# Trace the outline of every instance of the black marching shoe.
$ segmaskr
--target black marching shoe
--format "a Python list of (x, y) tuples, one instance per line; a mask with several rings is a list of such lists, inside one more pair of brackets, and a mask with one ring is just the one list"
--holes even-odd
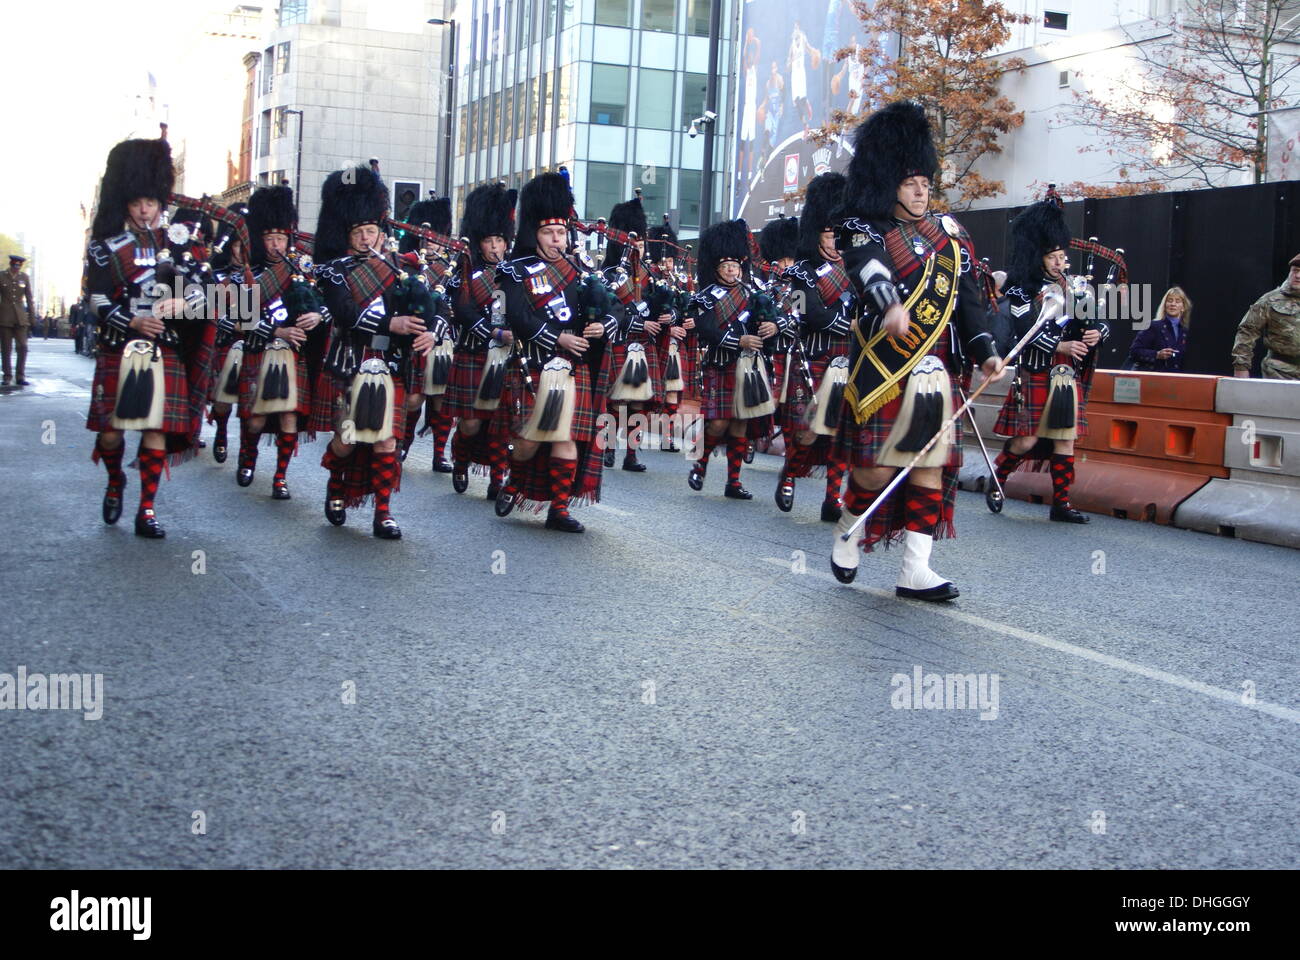
[(794, 479), (782, 474), (775, 492), (775, 502), (779, 510), (789, 513), (793, 509), (795, 486)]
[(688, 475), (688, 485), (692, 490), (697, 491), (702, 490), (706, 473), (706, 468), (701, 468), (697, 462), (692, 468)]
[(373, 534), (376, 538), (388, 540), (399, 540), (402, 536), (400, 528), (396, 522), (389, 515), (382, 518), (376, 517), (373, 522), (372, 529)]
[(241, 487), (247, 487), (251, 485), (254, 479), (255, 472), (255, 468), (251, 467), (240, 467), (236, 475), (237, 484)]
[(433, 472), (442, 473), (454, 473), (454, 468), (452, 463), (442, 458), (435, 458), (432, 465)]
[(158, 523), (153, 510), (149, 508), (136, 515), (134, 534), (140, 537), (154, 539), (161, 539), (165, 537), (165, 531)]
[(224, 444), (218, 444), (214, 443), (213, 449), (213, 460), (219, 464), (227, 461), (228, 447)]
[(728, 483), (724, 491), (724, 496), (728, 498), (742, 500), (752, 500), (753, 496), (740, 482), (734, 484)]
[(120, 518), (122, 511), (122, 490), (109, 487), (104, 494), (102, 505), (102, 516), (105, 523), (111, 525), (116, 524)]
[(340, 499), (327, 499), (325, 503), (325, 517), (331, 525), (338, 526), (342, 526), (346, 521), (346, 512), (344, 500)]
[(569, 533), (580, 533), (584, 531), (584, 525), (571, 516), (567, 511), (557, 511), (553, 506), (548, 512), (544, 528)]
[(956, 599), (961, 595), (953, 583), (948, 582), (928, 589), (914, 589), (896, 586), (896, 595), (902, 598), (933, 602), (942, 602)]
[(842, 513), (842, 506), (837, 500), (827, 498), (822, 504), (820, 518), (822, 522), (833, 523), (837, 523), (841, 517)]
[(1086, 524), (1090, 522), (1090, 518), (1068, 504), (1064, 506), (1052, 505), (1049, 516), (1051, 521), (1078, 524)]
[(272, 493), (271, 495), (273, 500), (291, 500), (291, 495), (285, 479), (275, 479), (273, 482)]
[(494, 510), (495, 514), (499, 517), (505, 517), (509, 515), (514, 508), (517, 495), (510, 492), (508, 488), (504, 488), (495, 499)]
[(606, 468), (613, 468), (615, 465), (615, 451), (612, 446), (605, 449), (603, 455), (603, 466)]
[(455, 492), (462, 495), (467, 489), (469, 484), (468, 469), (468, 463), (456, 462), (454, 465), (452, 475), (452, 485)]
[(647, 467), (637, 459), (635, 452), (629, 451), (625, 456), (622, 465), (623, 471), (636, 472), (645, 472)]

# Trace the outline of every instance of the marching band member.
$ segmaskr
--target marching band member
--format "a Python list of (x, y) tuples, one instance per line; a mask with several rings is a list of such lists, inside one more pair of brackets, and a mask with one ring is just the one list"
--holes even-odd
[[(401, 455), (403, 462), (415, 437), (421, 409), (425, 409), (426, 430), (434, 434), (433, 472), (452, 473), (452, 464), (443, 456), (454, 420), (444, 413), (444, 400), (451, 368), (454, 362), (454, 339), (449, 329), (449, 336), (436, 344), (427, 359), (435, 364), (430, 376), (426, 376), (426, 357), (418, 353), (413, 359), (415, 380), (424, 388), (411, 390), (406, 399), (406, 423)], [(444, 285), (452, 271), (450, 262), (435, 244), (423, 241), (417, 234), (406, 232), (399, 241), (399, 253), (408, 258), (418, 256), (418, 272), (432, 290)], [(451, 234), (452, 216), (450, 198), (432, 198), (413, 203), (407, 214), (407, 222), (417, 226), (426, 226), (445, 237)], [(440, 305), (440, 313), (447, 322), (451, 319), (450, 307)]]
[(939, 431), (953, 411), (954, 386), (967, 350), (989, 378), (1001, 376), (982, 286), (974, 273), (975, 255), (969, 236), (953, 218), (929, 213), (930, 192), (938, 161), (925, 112), (917, 103), (902, 101), (887, 105), (858, 127), (844, 195), (845, 213), (839, 244), (860, 307), (854, 321), (845, 417), (839, 445), (853, 469), (832, 549), (832, 571), (842, 583), (854, 580), (860, 560), (859, 542), (868, 550), (881, 541), (903, 540), (904, 558), (895, 593), (902, 597), (943, 602), (959, 595), (953, 583), (930, 570), (929, 560), (933, 539), (956, 535), (952, 521), (962, 440), (957, 426), (924, 457), (868, 522), (866, 533), (843, 538), (893, 478)]
[(618, 336), (622, 308), (589, 262), (576, 262), (565, 254), (573, 198), (564, 174), (544, 172), (525, 185), (520, 194), (519, 229), (511, 259), (497, 267), (497, 280), (505, 296), (506, 314), (517, 346), (526, 361), (532, 390), (522, 390), (518, 399), (521, 422), (516, 425), (509, 479), (496, 500), (495, 512), (504, 518), (520, 503), (550, 504), (545, 527), (576, 534), (585, 528), (568, 512), (572, 499), (598, 501), (603, 457), (596, 443), (597, 419), (610, 378), (607, 343)]
[(290, 255), (297, 224), (297, 209), (289, 186), (260, 187), (249, 198), (247, 222), (251, 244), (250, 261), (258, 294), (259, 315), (256, 327), (245, 332), (238, 376), (241, 439), (236, 480), (241, 487), (250, 486), (255, 476), (258, 438), (265, 432), (275, 437), (277, 457), (271, 497), (277, 500), (292, 499), (286, 480), (288, 465), (297, 448), (300, 431), (312, 439), (309, 422), (312, 406), (312, 375), (318, 374), (329, 327), (321, 327), (325, 307)]
[(373, 535), (380, 539), (400, 540), (401, 530), (390, 514), (391, 494), (400, 487), (401, 464), (397, 450), (405, 429), (405, 399), (411, 387), (412, 353), (431, 351), (442, 320), (434, 314), (429, 290), (420, 282), (409, 285), (393, 255), (385, 252), (386, 238), (381, 228), (388, 210), (388, 188), (369, 166), (330, 173), (322, 187), (322, 201), (314, 250), (321, 264), (316, 274), (332, 320), (331, 340), (313, 398), (312, 429), (321, 432), (334, 431), (321, 463), (329, 472), (325, 509), (326, 519), (336, 527), (346, 522), (346, 509), (374, 500)]
[(660, 319), (660, 332), (657, 345), (664, 391), (664, 402), (662, 407), (660, 451), (675, 452), (679, 449), (673, 436), (681, 395), (694, 376), (698, 349), (694, 332), (695, 321), (687, 312), (689, 297), (679, 273), (676, 252), (677, 236), (665, 214), (662, 225), (649, 228), (644, 258), (651, 287), (651, 313)]
[(469, 240), (468, 262), (448, 275), (446, 283), (451, 292), (454, 324), (459, 334), (442, 413), (458, 422), (452, 439), (453, 487), (460, 494), (468, 488), (470, 462), (489, 472), (488, 500), (496, 500), (504, 481), (510, 437), (511, 398), (506, 386), (514, 336), (505, 321), (497, 295), (496, 266), (502, 262), (514, 238), (514, 215), (517, 193), (498, 183), (476, 187), (466, 198), (460, 233)]
[(691, 490), (702, 490), (709, 460), (715, 448), (726, 439), (727, 479), (724, 495), (730, 499), (751, 500), (753, 495), (740, 483), (741, 466), (750, 440), (770, 435), (776, 404), (772, 394), (767, 350), (780, 331), (776, 308), (770, 297), (752, 290), (743, 281), (743, 272), (750, 259), (749, 232), (744, 220), (731, 220), (712, 225), (700, 236), (697, 268), (700, 290), (691, 300), (698, 335), (706, 350), (703, 362), (704, 395), (701, 410), (705, 423), (700, 457), (687, 476)]
[(1081, 390), (1098, 347), (1110, 335), (1105, 320), (1077, 321), (1076, 314), (1092, 315), (1095, 311), (1079, 309), (1090, 294), (1079, 295), (1073, 288), (1067, 270), (1071, 237), (1058, 199), (1049, 198), (1027, 208), (1012, 222), (1012, 252), (1008, 271), (1006, 295), (1017, 338), (1024, 336), (1045, 312), (1051, 318), (1018, 358), (1015, 380), (999, 413), (993, 432), (1002, 437), (1010, 437), (994, 464), (998, 480), (1004, 487), (1011, 473), (1026, 459), (1049, 460), (1053, 494), (1049, 517), (1053, 521), (1081, 524), (1089, 522), (1088, 516), (1070, 506), (1069, 494), (1074, 478), (1074, 438), (1086, 435), (1086, 390)]
[[(225, 463), (228, 453), (228, 422), (233, 408), (239, 398), (239, 371), (242, 360), (243, 334), (237, 314), (238, 293), (247, 261), (245, 252), (232, 223), (220, 222), (213, 239), (209, 264), (213, 282), (223, 293), (218, 299), (218, 315), (214, 318), (216, 325), (213, 366), (208, 398), (210, 405), (207, 420), (215, 425), (215, 436), (212, 450), (213, 458), (217, 463)], [(246, 206), (240, 205), (231, 209), (246, 220), (248, 212)]]
[(775, 494), (777, 508), (789, 513), (794, 503), (795, 479), (811, 475), (816, 468), (825, 468), (826, 480), (821, 520), (833, 523), (840, 519), (842, 486), (847, 464), (837, 443), (841, 422), (843, 389), (847, 383), (850, 324), (857, 304), (853, 287), (835, 243), (834, 212), (841, 202), (845, 180), (841, 173), (831, 172), (816, 176), (808, 186), (798, 226), (798, 252), (801, 258), (787, 271), (796, 304), (802, 305), (798, 339), (792, 348), (786, 374), (786, 401), (781, 405), (779, 419), (786, 442), (786, 459)]
[(99, 347), (86, 426), (98, 435), (92, 461), (104, 463), (109, 478), (102, 505), (103, 522), (113, 525), (120, 519), (126, 476), (122, 468), (125, 430), (142, 431), (137, 455), (141, 486), (135, 535), (155, 539), (166, 536), (155, 515), (154, 498), (167, 460), (178, 462), (196, 453), (209, 384), (214, 326), (193, 314), (201, 312), (204, 294), (197, 285), (182, 298), (154, 286), (174, 287), (178, 281), (198, 279), (198, 267), (189, 249), (190, 233), (183, 225), (163, 226), (163, 215), (175, 181), (170, 146), (165, 140), (134, 139), (118, 143), (108, 154), (87, 256), (87, 287), (99, 326)]
[[(648, 225), (639, 193), (634, 199), (614, 206), (608, 221), (608, 227), (638, 236), (635, 256), (620, 242), (609, 238), (601, 268), (607, 282), (624, 307), (625, 325), (618, 340), (609, 345), (611, 380), (607, 409), (615, 417), (628, 423), (632, 414), (660, 410), (664, 400), (663, 378), (657, 342), (665, 327), (671, 323), (671, 314), (661, 310), (652, 316), (647, 298), (648, 275), (641, 262)], [(628, 424), (622, 470), (643, 473), (647, 467), (637, 459), (636, 451), (643, 431)], [(605, 467), (614, 466), (614, 445), (612, 441), (605, 451)]]

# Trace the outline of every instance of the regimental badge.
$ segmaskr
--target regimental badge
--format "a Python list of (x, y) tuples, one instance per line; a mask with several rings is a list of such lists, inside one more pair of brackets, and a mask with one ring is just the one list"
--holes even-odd
[(950, 285), (950, 281), (947, 275), (940, 273), (935, 277), (935, 289), (939, 296), (946, 297), (951, 289)]
[(167, 234), (169, 241), (177, 246), (187, 244), (191, 238), (191, 233), (186, 224), (177, 222), (168, 227)]
[(923, 300), (916, 309), (915, 316), (918, 323), (925, 327), (932, 327), (941, 319), (942, 313), (936, 304), (928, 300)]
[(960, 234), (960, 229), (957, 223), (951, 216), (943, 215), (940, 219), (941, 225), (949, 237), (958, 238)]
[(590, 271), (595, 269), (594, 263), (586, 247), (577, 247), (577, 256), (580, 262), (586, 269)]
[(852, 246), (856, 247), (866, 245), (869, 241), (867, 236), (862, 233), (854, 233), (852, 237)]

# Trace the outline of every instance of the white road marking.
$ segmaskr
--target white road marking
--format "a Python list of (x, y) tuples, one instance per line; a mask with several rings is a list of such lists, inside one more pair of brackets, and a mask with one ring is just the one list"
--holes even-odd
[(590, 505), (592, 508), (618, 516), (623, 517), (628, 517), (635, 516), (634, 513), (611, 507), (603, 503), (595, 503)]
[[(989, 620), (945, 604), (926, 604), (928, 611), (943, 617), (1073, 656), (1201, 694), (1229, 704), (1254, 710), (1281, 719), (1300, 724), (1300, 710), (1259, 700), (1252, 703), (1243, 702), (1241, 693), (1213, 686), (1197, 680), (1150, 667), (1019, 628)], [(849, 588), (872, 595), (897, 600), (893, 591), (864, 586), (854, 583)], [(812, 576), (830, 581), (841, 587), (830, 572), (809, 568), (803, 576)], [(764, 562), (790, 570), (790, 561), (777, 558), (765, 558)], [(810, 556), (808, 560), (810, 564), (815, 560)]]

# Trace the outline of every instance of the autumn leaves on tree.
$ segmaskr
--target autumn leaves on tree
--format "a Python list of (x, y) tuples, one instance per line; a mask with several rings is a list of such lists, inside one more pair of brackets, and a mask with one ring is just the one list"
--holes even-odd
[[(837, 134), (846, 135), (864, 115), (893, 99), (908, 98), (922, 103), (929, 112), (941, 168), (933, 199), (938, 209), (963, 208), (976, 200), (1005, 193), (1005, 183), (984, 177), (975, 168), (982, 157), (1002, 152), (998, 137), (1022, 126), (1025, 116), (999, 89), (1002, 78), (1025, 67), (1019, 58), (996, 59), (990, 55), (1009, 41), (1012, 25), (1029, 22), (1029, 17), (1011, 12), (1001, 3), (975, 0), (878, 0), (874, 3), (854, 2), (867, 42), (838, 52), (838, 60), (856, 60), (864, 79), (862, 103), (852, 104), (850, 111), (835, 111), (816, 139), (825, 142)], [(896, 57), (893, 46), (900, 37), (902, 46)]]

